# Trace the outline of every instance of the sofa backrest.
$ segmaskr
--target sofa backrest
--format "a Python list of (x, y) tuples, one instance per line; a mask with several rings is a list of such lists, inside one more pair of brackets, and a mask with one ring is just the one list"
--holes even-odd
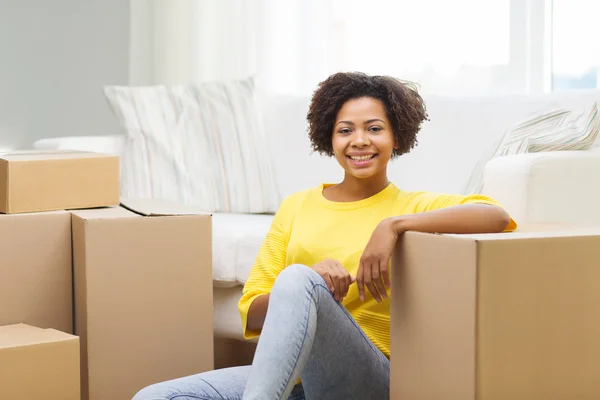
[[(427, 190), (440, 192), (461, 193), (475, 165), (505, 131), (530, 114), (557, 107), (581, 109), (593, 101), (600, 101), (600, 90), (586, 90), (533, 96), (527, 95), (476, 97), (423, 96), (428, 108), (430, 121), (425, 123), (420, 133), (418, 147), (389, 164), (389, 178), (398, 186), (405, 190)], [(343, 173), (334, 159), (320, 156), (312, 152), (308, 138), (306, 115), (310, 101), (309, 97), (276, 96), (264, 102), (264, 117), (282, 196), (325, 182), (334, 182), (343, 178)]]

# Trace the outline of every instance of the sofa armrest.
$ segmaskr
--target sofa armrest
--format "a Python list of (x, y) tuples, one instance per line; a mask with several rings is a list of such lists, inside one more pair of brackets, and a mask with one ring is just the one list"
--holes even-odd
[(495, 158), (486, 165), (482, 193), (499, 201), (519, 223), (545, 224), (550, 223), (585, 224), (600, 224), (600, 165), (600, 148), (586, 151), (565, 151), (525, 154)]
[(34, 142), (33, 147), (35, 149), (64, 150), (89, 151), (117, 155), (121, 155), (125, 140), (125, 135), (106, 135), (104, 136), (80, 136), (62, 137), (42, 139)]

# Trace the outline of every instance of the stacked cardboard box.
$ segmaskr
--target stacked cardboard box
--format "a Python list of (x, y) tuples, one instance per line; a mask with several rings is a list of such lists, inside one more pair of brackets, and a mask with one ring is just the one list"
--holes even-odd
[[(85, 399), (129, 399), (141, 388), (153, 383), (209, 370), (213, 367), (211, 243), (211, 216), (172, 203), (149, 200), (120, 200), (119, 195), (119, 157), (92, 153), (65, 151), (33, 151), (0, 155), (0, 246), (3, 256), (0, 260), (0, 377), (0, 397), (14, 389), (7, 381), (33, 386), (39, 385), (39, 377), (22, 371), (49, 368), (65, 376), (65, 382), (46, 388), (43, 398), (71, 399), (74, 388)], [(77, 335), (77, 356), (81, 358), (75, 371), (66, 360), (73, 356), (70, 333)], [(18, 358), (24, 370), (12, 368)], [(40, 397), (20, 395), (23, 399)], [(43, 350), (50, 345), (52, 351)]]
[(0, 212), (13, 214), (55, 210), (87, 208), (119, 205), (119, 159), (115, 156), (87, 152), (67, 151), (20, 151), (0, 156)]
[(600, 227), (580, 229), (539, 226), (509, 234), (473, 235), (440, 235), (407, 233), (397, 246), (392, 265), (391, 330), (391, 399), (509, 399), (520, 400), (585, 399), (600, 398), (600, 276)]
[(80, 356), (79, 341), (77, 337), (54, 329), (43, 329), (23, 324), (0, 326), (0, 399), (22, 399), (75, 400), (80, 398), (80, 385), (79, 380), (80, 366)]
[(64, 209), (119, 205), (119, 165), (117, 157), (90, 153), (68, 152), (23, 151), (0, 156), (0, 213), (0, 253), (0, 325), (24, 323), (44, 328), (52, 328), (69, 333), (73, 333), (72, 275), (71, 248), (71, 215)]
[(123, 207), (73, 211), (73, 243), (75, 290), (75, 331), (82, 338), (82, 394), (91, 400), (114, 399), (131, 399), (136, 392), (149, 384), (207, 371), (213, 368), (212, 281), (211, 254), (211, 216), (194, 213), (188, 208), (165, 202), (123, 199)]
[(0, 326), (19, 323), (24, 323), (43, 328), (52, 328), (68, 333), (73, 333), (72, 276), (71, 247), (71, 218), (69, 213), (65, 211), (41, 213), (0, 215)]

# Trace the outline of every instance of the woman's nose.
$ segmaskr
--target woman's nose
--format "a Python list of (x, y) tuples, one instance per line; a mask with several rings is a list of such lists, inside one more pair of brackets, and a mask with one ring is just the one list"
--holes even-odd
[(364, 131), (360, 130), (357, 130), (354, 139), (353, 144), (360, 147), (369, 145), (368, 135)]

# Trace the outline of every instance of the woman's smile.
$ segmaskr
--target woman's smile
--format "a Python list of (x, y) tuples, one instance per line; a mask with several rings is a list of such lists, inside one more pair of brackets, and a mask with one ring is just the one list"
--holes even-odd
[(373, 160), (377, 157), (377, 154), (373, 153), (369, 154), (359, 155), (350, 154), (352, 155), (347, 155), (347, 157), (350, 161), (351, 164), (358, 168), (363, 168), (371, 166), (373, 164)]

